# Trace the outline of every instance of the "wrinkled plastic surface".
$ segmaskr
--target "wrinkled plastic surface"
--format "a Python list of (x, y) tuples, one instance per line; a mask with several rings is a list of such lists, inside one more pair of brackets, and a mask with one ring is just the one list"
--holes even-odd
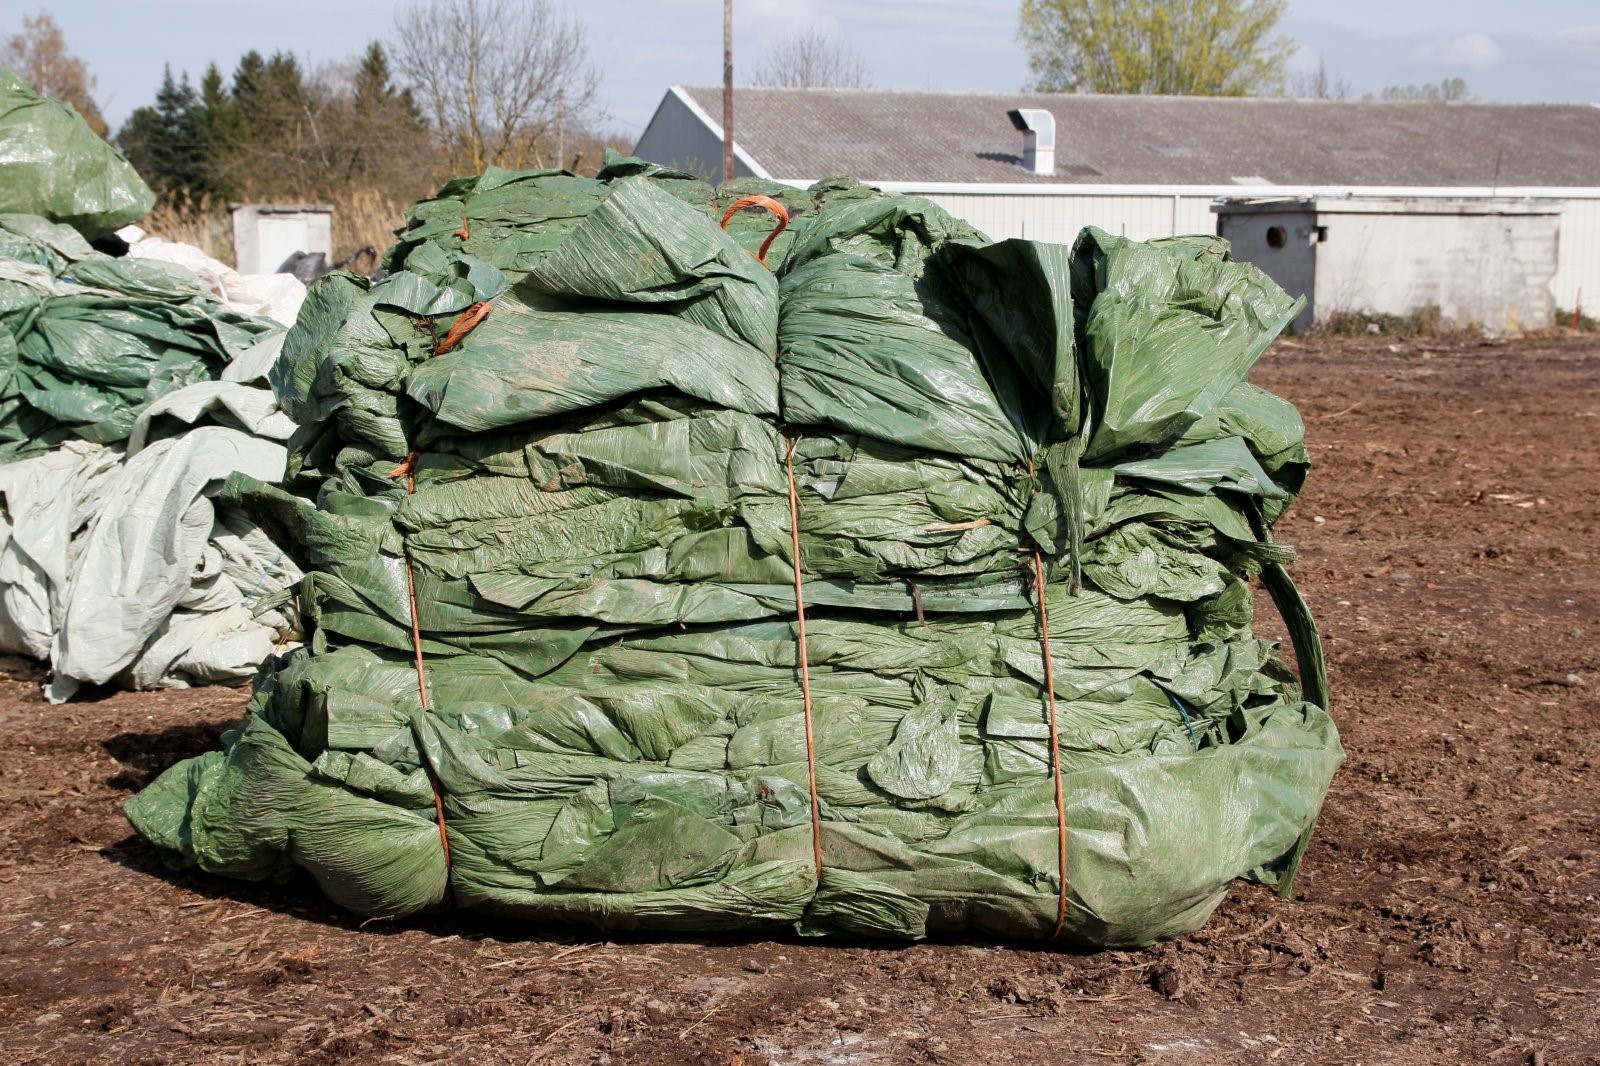
[(66, 700), (85, 682), (144, 688), (245, 680), (267, 657), (294, 643), (298, 622), (284, 592), (301, 578), (300, 569), (236, 508), (214, 506), (211, 496), (226, 477), (240, 471), (271, 482), (283, 477), (292, 426), (263, 380), (284, 334), (272, 322), (228, 310), (201, 291), (195, 276), (179, 264), (99, 256), (74, 229), (35, 216), (0, 215), (0, 608), (0, 648), (51, 662), (50, 699)]
[(69, 104), (38, 95), (28, 83), (12, 71), (0, 67), (0, 212), (36, 215), (73, 227), (91, 240), (146, 216), (155, 203), (152, 191), (117, 150), (93, 132)]
[(291, 273), (243, 275), (194, 246), (166, 240), (148, 233), (135, 225), (118, 230), (116, 234), (128, 243), (127, 255), (134, 258), (151, 259), (178, 264), (193, 272), (202, 287), (228, 309), (245, 314), (271, 318), (286, 327), (292, 326), (304, 301), (307, 283)]
[(297, 623), (291, 607), (274, 605), (302, 576), (291, 560), (236, 508), (215, 505), (207, 493), (236, 470), (271, 480), (282, 476), (286, 455), (282, 440), (291, 430), (267, 390), (220, 381), (196, 385), (167, 397), (136, 430), (162, 434), (131, 456), (121, 449), (72, 440), (43, 455), (0, 465), (0, 649), (50, 661), (53, 676), (45, 692), (56, 703), (71, 697), (84, 682), (143, 689), (247, 680), (264, 660), (296, 643)]
[[(1059, 845), (1038, 595), (1046, 599), (1068, 833), (1063, 944), (1139, 945), (1197, 928), (1236, 877), (1288, 884), (1342, 752), (1327, 709), (1315, 634), (1269, 531), (1307, 469), (1294, 409), (1243, 381), (1294, 302), (1211, 237), (1137, 245), (1089, 229), (1075, 247), (990, 242), (930, 203), (832, 180), (807, 191), (770, 275), (750, 258), (771, 223), (718, 230), (723, 191), (635, 161), (614, 160), (602, 179), (494, 172), (453, 184), (414, 211), (381, 283), (336, 274), (314, 286), (273, 376), (285, 410), (299, 422), (284, 487), (231, 477), (219, 499), (244, 510), (302, 565), (308, 647), (263, 670), (245, 723), (218, 752), (173, 767), (126, 807), (136, 828), (182, 863), (249, 880), (308, 870), (331, 899), (361, 914), (401, 915), (441, 905), (620, 929), (765, 929), (915, 939), (937, 930), (1045, 940), (1056, 925)], [(814, 868), (786, 457), (792, 445), (811, 676), (823, 871)], [(1303, 688), (1251, 628), (1254, 579), (1280, 593), (1308, 675)], [(425, 705), (413, 656), (413, 611), (428, 679)], [(1046, 589), (1032, 588), (1033, 550), (1047, 559)]]
[(141, 412), (160, 397), (196, 382), (217, 379), (234, 357), (283, 329), (276, 322), (228, 309), (207, 293), (194, 273), (179, 264), (140, 258), (112, 258), (90, 250), (71, 229), (30, 216), (0, 215), (0, 462), (36, 455), (72, 437), (103, 444), (124, 442)]

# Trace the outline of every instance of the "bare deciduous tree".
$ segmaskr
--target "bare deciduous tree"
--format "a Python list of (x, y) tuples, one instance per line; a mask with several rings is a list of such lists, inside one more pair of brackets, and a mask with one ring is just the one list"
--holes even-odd
[(398, 14), (393, 52), (398, 75), (411, 87), (438, 134), (452, 171), (480, 171), (488, 164), (515, 167), (559, 159), (566, 130), (590, 124), (597, 108), (598, 80), (582, 25), (557, 11), (550, 0), (414, 0)]
[(856, 52), (833, 38), (831, 34), (820, 30), (808, 30), (791, 35), (773, 47), (755, 71), (752, 85), (799, 88), (839, 87), (844, 88), (867, 88), (871, 86), (864, 59)]
[(1325, 61), (1320, 61), (1316, 69), (1293, 72), (1290, 79), (1289, 92), (1290, 97), (1305, 99), (1332, 99), (1343, 100), (1351, 97), (1352, 91), (1350, 83), (1344, 78), (1330, 75)]
[(49, 13), (42, 11), (34, 16), (25, 16), (22, 21), (22, 31), (10, 37), (0, 51), (0, 66), (9, 67), (31, 83), (37, 92), (44, 96), (64, 101), (73, 106), (99, 136), (105, 137), (109, 129), (92, 96), (97, 82), (83, 61), (67, 51), (62, 31)]

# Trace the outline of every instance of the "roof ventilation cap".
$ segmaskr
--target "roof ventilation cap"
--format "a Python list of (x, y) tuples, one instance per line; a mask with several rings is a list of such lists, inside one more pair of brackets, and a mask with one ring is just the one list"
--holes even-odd
[(1015, 109), (1008, 112), (1008, 116), (1016, 129), (1024, 132), (1023, 167), (1031, 173), (1052, 176), (1055, 172), (1055, 124), (1053, 114), (1046, 109)]

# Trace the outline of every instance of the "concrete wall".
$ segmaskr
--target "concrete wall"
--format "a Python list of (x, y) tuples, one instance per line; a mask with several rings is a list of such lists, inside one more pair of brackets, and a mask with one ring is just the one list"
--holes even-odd
[(331, 216), (333, 207), (325, 205), (241, 205), (231, 205), (237, 270), (244, 274), (273, 273), (295, 252), (320, 253), (332, 260)]
[(1488, 202), (1452, 204), (1401, 202), (1392, 206), (1323, 202), (1318, 204), (1317, 221), (1327, 229), (1327, 241), (1316, 245), (1315, 309), (1319, 321), (1339, 311), (1372, 311), (1400, 315), (1436, 305), (1445, 319), (1463, 324), (1475, 323), (1494, 334), (1552, 323), (1555, 304), (1551, 286), (1558, 264), (1559, 209), (1512, 205), (1497, 207)]

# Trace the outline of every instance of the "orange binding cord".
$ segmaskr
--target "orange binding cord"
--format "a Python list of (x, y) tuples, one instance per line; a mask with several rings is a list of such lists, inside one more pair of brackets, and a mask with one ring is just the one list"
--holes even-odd
[(479, 302), (468, 307), (435, 348), (433, 354), (440, 355), (445, 353), (488, 316), (492, 307), (489, 302)]
[[(405, 558), (411, 632), (420, 702), (424, 712), (431, 709), (420, 630), (418, 602), (411, 559), (408, 552)], [(451, 854), (442, 799), (441, 785), (431, 766), (424, 763), (433, 792), (436, 817), (447, 872), (451, 867)], [(390, 478), (405, 477), (408, 496), (415, 493), (415, 479), (420, 453), (414, 450), (409, 452), (404, 461), (390, 472)]]
[[(1051, 765), (1054, 787), (1058, 834), (1058, 874), (1059, 892), (1057, 917), (1049, 939), (1057, 937), (1064, 926), (1068, 909), (1068, 829), (1062, 777), (1057, 708), (1047, 610), (1045, 569), (1041, 551), (1036, 544), (1032, 550), (1034, 569), (1034, 589), (1039, 617), (1043, 662), (1044, 684), (1048, 707)], [(1030, 457), (1028, 464), (1030, 479), (1035, 477), (1034, 463)]]
[(809, 658), (807, 644), (799, 527), (799, 504), (794, 471), (794, 437), (786, 439), (786, 460), (795, 592), (798, 629), (798, 648), (802, 690), (813, 847), (815, 869), (819, 886), (823, 869), (820, 809), (817, 786), (813, 720), (813, 706), (809, 678)]
[(452, 236), (457, 237), (464, 241), (470, 239), (470, 225), (467, 211), (464, 208), (462, 217), (463, 219), (461, 228), (452, 232)]
[(778, 222), (776, 227), (763, 242), (756, 257), (764, 267), (766, 256), (772, 244), (788, 225), (790, 218), (788, 211), (779, 201), (764, 195), (751, 195), (736, 200), (727, 210), (721, 220), (721, 227), (725, 230), (734, 215), (741, 209), (758, 206), (764, 208), (776, 216)]

